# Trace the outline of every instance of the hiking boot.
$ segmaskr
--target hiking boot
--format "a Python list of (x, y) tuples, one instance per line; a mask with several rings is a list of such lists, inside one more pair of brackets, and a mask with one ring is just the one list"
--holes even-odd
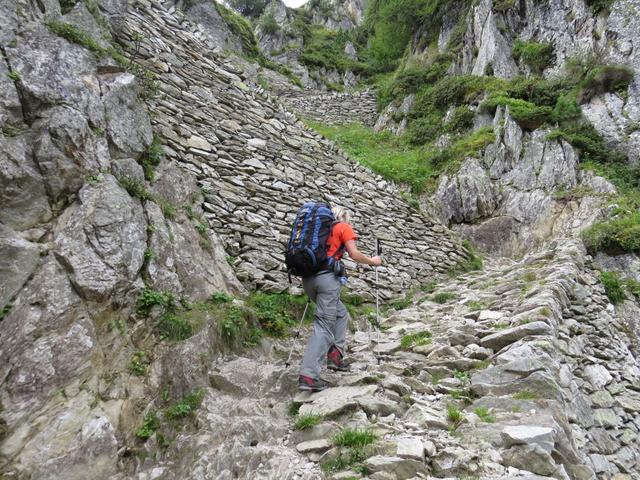
[(328, 383), (321, 379), (314, 379), (308, 376), (300, 375), (299, 378), (299, 390), (304, 391), (310, 391), (315, 392), (323, 390), (328, 387)]
[(329, 351), (327, 355), (327, 368), (334, 371), (344, 372), (349, 371), (350, 367), (349, 363), (344, 361), (340, 352), (334, 345)]

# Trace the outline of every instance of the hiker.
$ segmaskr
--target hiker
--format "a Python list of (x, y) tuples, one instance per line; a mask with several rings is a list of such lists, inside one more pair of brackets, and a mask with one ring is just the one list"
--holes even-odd
[(343, 359), (345, 350), (346, 336), (349, 314), (340, 299), (341, 286), (344, 275), (344, 267), (340, 261), (345, 250), (354, 262), (376, 266), (383, 264), (380, 256), (370, 257), (361, 253), (356, 246), (357, 235), (349, 223), (349, 213), (344, 207), (334, 206), (331, 210), (335, 219), (326, 242), (327, 266), (317, 273), (302, 278), (304, 291), (316, 305), (316, 311), (313, 329), (301, 364), (298, 389), (306, 391), (319, 391), (327, 388), (327, 383), (319, 378), (323, 360), (326, 356), (328, 368), (337, 371), (348, 371), (348, 366)]

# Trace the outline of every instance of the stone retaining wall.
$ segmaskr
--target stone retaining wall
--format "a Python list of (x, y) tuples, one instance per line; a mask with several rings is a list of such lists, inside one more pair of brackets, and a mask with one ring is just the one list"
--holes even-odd
[(375, 91), (371, 90), (356, 92), (310, 94), (306, 92), (298, 93), (293, 92), (281, 97), (284, 104), (303, 117), (330, 124), (345, 124), (357, 122), (371, 126), (375, 124), (377, 116), (377, 103)]
[[(311, 199), (321, 199), (346, 206), (354, 213), (354, 225), (361, 238), (359, 245), (364, 252), (372, 253), (375, 236), (384, 242), (388, 267), (382, 269), (383, 294), (387, 297), (448, 270), (464, 259), (466, 254), (456, 238), (442, 225), (413, 209), (402, 199), (396, 186), (351, 161), (330, 142), (308, 129), (281, 105), (270, 98), (249, 89), (241, 80), (242, 74), (203, 47), (191, 32), (180, 11), (169, 14), (141, 2), (139, 14), (133, 11), (126, 19), (122, 35), (141, 37), (138, 56), (158, 74), (160, 94), (152, 102), (154, 131), (165, 144), (167, 157), (196, 175), (205, 196), (204, 211), (209, 224), (220, 236), (239, 277), (249, 286), (281, 291), (287, 287), (287, 275), (283, 268), (283, 253), (295, 211), (302, 202)], [(365, 282), (372, 283), (373, 275), (368, 268), (363, 273), (353, 270), (352, 288), (361, 294), (367, 290)], [(351, 97), (335, 95), (337, 100)], [(368, 98), (372, 94), (363, 93), (361, 98)]]

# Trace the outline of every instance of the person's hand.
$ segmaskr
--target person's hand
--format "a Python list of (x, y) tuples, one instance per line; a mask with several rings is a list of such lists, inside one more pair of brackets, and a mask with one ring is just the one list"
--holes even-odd
[(371, 265), (374, 266), (378, 266), (382, 265), (382, 260), (380, 256), (375, 256), (371, 257)]

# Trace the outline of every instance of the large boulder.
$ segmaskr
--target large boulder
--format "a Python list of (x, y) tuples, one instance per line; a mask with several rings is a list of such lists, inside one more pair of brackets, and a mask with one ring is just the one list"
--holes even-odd
[(79, 202), (75, 209), (69, 212), (68, 220), (55, 239), (57, 250), (56, 255), (69, 271), (70, 278), (79, 293), (86, 299), (104, 301), (114, 294), (126, 291), (137, 276), (142, 266), (147, 243), (147, 224), (140, 201), (130, 197), (126, 190), (120, 186), (113, 176), (106, 174), (97, 185), (86, 184), (79, 193)]

